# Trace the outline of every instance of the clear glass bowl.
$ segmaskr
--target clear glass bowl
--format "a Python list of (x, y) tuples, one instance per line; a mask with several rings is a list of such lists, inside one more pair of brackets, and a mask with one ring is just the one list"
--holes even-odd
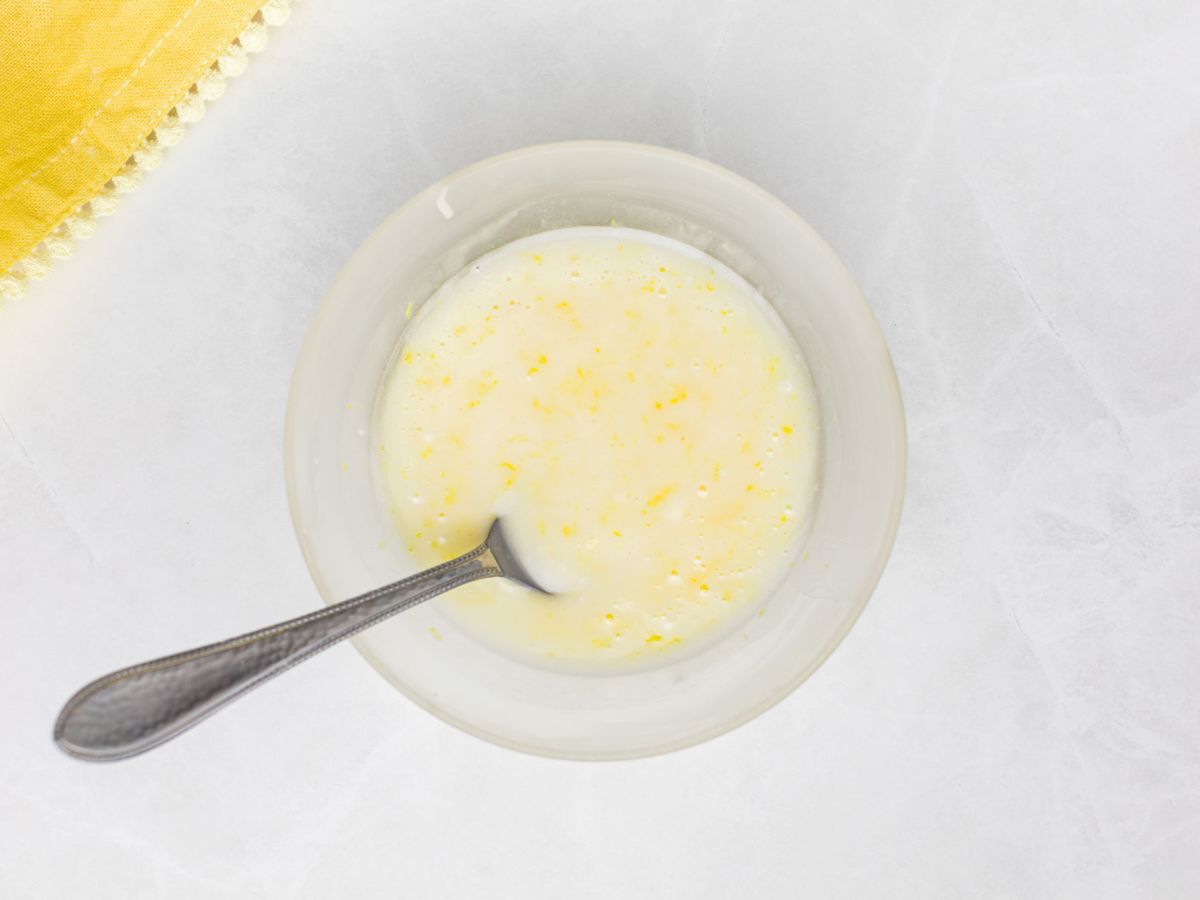
[(373, 428), (376, 399), (405, 324), (409, 302), (417, 309), (439, 285), (473, 259), (514, 239), (557, 227), (613, 224), (651, 230), (696, 246), (739, 272), (772, 303), (798, 343), (813, 374), (821, 415), (823, 464), (818, 505), (801, 554), (758, 615), (702, 650), (656, 668), (619, 674), (580, 674), (536, 667), (501, 654), (463, 632), (435, 599), (357, 636), (355, 646), (380, 673), (422, 707), (472, 734), (514, 749), (563, 758), (614, 759), (658, 754), (709, 739), (753, 718), (795, 689), (827, 658), (858, 618), (881, 574), (897, 531), (905, 480), (905, 426), (899, 391), (887, 348), (858, 287), (828, 245), (795, 213), (754, 184), (708, 162), (662, 148), (613, 142), (577, 142), (532, 147), (490, 159), (451, 175), (413, 198), (381, 225), (342, 269), (314, 317), (294, 372), (287, 413), (285, 465), (292, 519), (308, 566), (325, 601), (332, 604), (412, 572), (378, 486)]

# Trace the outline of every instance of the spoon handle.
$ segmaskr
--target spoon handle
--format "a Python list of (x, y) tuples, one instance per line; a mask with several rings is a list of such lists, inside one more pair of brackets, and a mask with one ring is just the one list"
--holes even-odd
[(87, 684), (67, 701), (54, 726), (54, 740), (66, 753), (84, 760), (113, 761), (139, 754), (169, 740), (257, 686), (319, 652), (395, 614), (472, 580), (502, 574), (486, 543), (460, 557), (410, 577), (317, 612), (221, 642), (116, 671)]

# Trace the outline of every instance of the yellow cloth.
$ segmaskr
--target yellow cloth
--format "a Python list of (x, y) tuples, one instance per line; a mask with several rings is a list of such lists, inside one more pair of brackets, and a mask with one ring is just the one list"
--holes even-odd
[(0, 0), (0, 276), (28, 253), (116, 175), (154, 129), (250, 23), (265, 0)]

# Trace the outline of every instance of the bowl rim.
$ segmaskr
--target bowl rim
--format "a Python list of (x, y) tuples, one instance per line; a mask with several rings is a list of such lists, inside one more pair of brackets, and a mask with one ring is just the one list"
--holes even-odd
[(329, 284), (311, 318), (295, 360), (289, 384), (283, 433), (285, 481), (289, 515), (307, 570), (325, 604), (330, 591), (302, 534), (295, 470), (296, 408), (301, 376), (306, 369), (323, 322), (335, 311), (328, 302), (352, 268), (380, 241), (388, 225), (419, 204), (435, 201), (444, 190), (470, 175), (520, 159), (547, 153), (601, 151), (645, 154), (678, 166), (690, 167), (726, 181), (777, 208), (803, 230), (849, 288), (845, 300), (856, 304), (872, 326), (871, 337), (881, 363), (892, 412), (891, 429), (896, 436), (894, 492), (888, 512), (883, 547), (865, 582), (868, 587), (850, 610), (849, 615), (807, 666), (782, 683), (768, 696), (713, 725), (644, 749), (610, 752), (578, 752), (558, 750), (516, 740), (480, 727), (430, 703), (410, 689), (356, 639), (350, 639), (357, 652), (398, 691), (422, 709), (466, 733), (496, 745), (543, 758), (589, 761), (614, 761), (659, 756), (713, 740), (757, 718), (787, 698), (827, 661), (858, 621), (875, 592), (894, 548), (906, 494), (908, 443), (903, 400), (892, 356), (877, 320), (859, 284), (827, 241), (797, 212), (761, 185), (720, 165), (678, 150), (635, 142), (593, 139), (538, 143), (491, 156), (458, 169), (417, 192), (376, 225), (369, 236), (348, 257)]

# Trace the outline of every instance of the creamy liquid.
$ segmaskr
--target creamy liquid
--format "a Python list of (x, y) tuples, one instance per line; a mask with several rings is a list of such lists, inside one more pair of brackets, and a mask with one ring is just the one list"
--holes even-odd
[(445, 561), (477, 545), (498, 513), (533, 574), (561, 595), (548, 599), (493, 578), (452, 591), (444, 601), (470, 632), (511, 653), (592, 663), (676, 654), (732, 627), (773, 587), (793, 557), (816, 494), (819, 440), (817, 410), (810, 377), (794, 343), (765, 301), (737, 274), (694, 248), (641, 230), (597, 227), (551, 231), (509, 244), (479, 259), (444, 285), (409, 324), (382, 393), (378, 417), (383, 483), (403, 545), (421, 567)]

